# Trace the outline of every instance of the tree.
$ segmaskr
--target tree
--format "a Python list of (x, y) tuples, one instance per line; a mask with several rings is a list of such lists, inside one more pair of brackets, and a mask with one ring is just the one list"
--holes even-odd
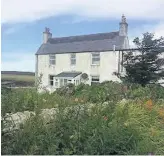
[(164, 38), (162, 37), (158, 38), (160, 39), (155, 39), (154, 36), (154, 34), (148, 32), (143, 34), (143, 38), (141, 39), (138, 38), (138, 37), (134, 39), (133, 43), (135, 44), (138, 50), (136, 51), (126, 52), (128, 53), (124, 54), (123, 66), (126, 70), (126, 72), (125, 76), (120, 76), (120, 77), (124, 82), (128, 82), (142, 85), (144, 87), (148, 84), (157, 82), (161, 79), (164, 78), (164, 57), (163, 57), (159, 57), (163, 55), (164, 56), (164, 47), (163, 49), (163, 53), (161, 46), (164, 45)]

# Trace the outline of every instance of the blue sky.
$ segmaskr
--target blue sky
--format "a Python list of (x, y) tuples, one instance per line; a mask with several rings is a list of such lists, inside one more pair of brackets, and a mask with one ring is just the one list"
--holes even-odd
[(2, 38), (1, 42), (2, 50), (2, 70), (29, 71), (35, 71), (35, 54), (37, 50), (42, 43), (42, 33), (45, 27), (49, 27), (52, 33), (53, 37), (69, 36), (74, 35), (97, 33), (103, 32), (118, 31), (119, 27), (119, 23), (123, 12), (127, 18), (127, 21), (129, 25), (128, 34), (129, 32), (129, 39), (132, 47), (132, 40), (136, 37), (140, 37), (143, 33), (148, 31), (155, 33), (156, 37), (164, 36), (164, 0), (95, 0), (60, 0), (60, 2), (56, 0), (30, 0), (26, 1), (20, 0), (6, 0), (2, 2)]

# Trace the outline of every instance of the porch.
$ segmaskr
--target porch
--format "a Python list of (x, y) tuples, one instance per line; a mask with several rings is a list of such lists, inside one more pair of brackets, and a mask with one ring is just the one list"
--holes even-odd
[(54, 87), (56, 88), (60, 88), (70, 83), (74, 84), (76, 86), (80, 84), (81, 82), (81, 76), (82, 72), (63, 72), (59, 74), (54, 76), (53, 80), (54, 82)]

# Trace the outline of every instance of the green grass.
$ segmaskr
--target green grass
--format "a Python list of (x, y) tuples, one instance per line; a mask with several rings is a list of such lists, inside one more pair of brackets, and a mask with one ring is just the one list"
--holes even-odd
[(4, 80), (18, 81), (34, 82), (35, 80), (35, 76), (27, 75), (21, 75), (7, 74), (2, 74), (1, 76), (1, 80), (5, 81)]

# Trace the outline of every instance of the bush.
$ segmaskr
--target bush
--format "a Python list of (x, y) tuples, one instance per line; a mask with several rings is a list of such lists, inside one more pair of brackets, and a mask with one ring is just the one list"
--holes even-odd
[(65, 95), (63, 96), (68, 95), (73, 95), (75, 90), (75, 88), (74, 84), (70, 83), (68, 84), (67, 85), (57, 89), (56, 92), (56, 93), (60, 95)]
[(23, 129), (19, 131), (14, 135), (12, 144), (11, 148), (8, 152), (2, 154), (26, 154), (31, 155), (36, 154), (43, 155), (41, 154), (52, 155), (70, 155), (74, 154), (81, 155), (87, 154), (98, 155), (116, 155), (114, 154), (120, 155), (139, 154), (146, 155), (150, 153), (157, 154), (163, 154), (164, 148), (164, 127), (161, 123), (164, 119), (160, 119), (158, 113), (158, 109), (156, 108), (152, 111), (139, 104), (135, 103), (119, 104), (112, 108), (112, 112), (111, 109), (110, 104), (106, 105), (100, 107), (100, 105), (95, 105), (88, 110), (88, 106), (82, 106), (72, 107), (66, 110), (62, 109), (57, 114), (55, 120), (53, 120), (46, 126), (39, 116), (33, 117), (24, 125)]
[(37, 102), (37, 92), (35, 90), (31, 89), (11, 89), (11, 90), (7, 92), (5, 91), (6, 90), (2, 91), (2, 111), (4, 114), (6, 113), (22, 111), (26, 110), (33, 111)]
[[(91, 86), (82, 84), (76, 87), (72, 85), (67, 87), (72, 91), (70, 95), (67, 90), (58, 90), (52, 94), (38, 94), (35, 90), (27, 89), (13, 89), (15, 90), (2, 89), (2, 115), (11, 112), (26, 111), (24, 110), (37, 111), (46, 108), (58, 108), (59, 111), (56, 114), (54, 119), (47, 123), (44, 122), (38, 113), (30, 118), (19, 130), (2, 134), (2, 154), (25, 154), (31, 155), (36, 154), (40, 155), (44, 154), (49, 155), (65, 155), (78, 154), (82, 155), (87, 154), (109, 155), (120, 154), (124, 155), (135, 154), (141, 154), (146, 155), (150, 153), (157, 154), (164, 154), (164, 88), (160, 87), (161, 86), (150, 85), (144, 88), (139, 86), (132, 86), (128, 88), (121, 84), (114, 82), (105, 82), (103, 83)], [(123, 98), (127, 99), (120, 102)], [(2, 121), (2, 128), (4, 126)]]
[(11, 98), (12, 94), (12, 93), (11, 89), (10, 89), (3, 87), (1, 89), (1, 102), (2, 116), (4, 116), (7, 112), (11, 112), (12, 108)]
[(81, 84), (75, 89), (75, 92), (74, 96), (79, 98), (83, 98), (87, 100), (88, 102), (97, 103), (102, 103), (106, 101), (114, 101), (116, 102), (120, 100), (124, 97), (124, 91), (122, 90), (123, 86), (121, 84), (113, 82), (105, 82), (103, 83), (90, 86), (89, 85)]
[(134, 99), (140, 98), (141, 99), (154, 99), (152, 100), (160, 99), (164, 99), (164, 87), (163, 87), (156, 85), (150, 85), (146, 87), (141, 87), (141, 86), (133, 88), (128, 90), (127, 97), (127, 98)]

